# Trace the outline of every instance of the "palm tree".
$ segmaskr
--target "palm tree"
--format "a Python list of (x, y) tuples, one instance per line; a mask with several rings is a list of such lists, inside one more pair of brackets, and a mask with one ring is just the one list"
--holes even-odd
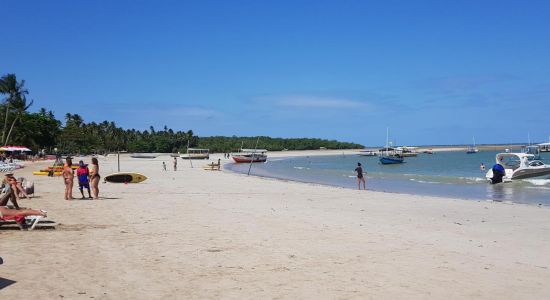
[(26, 99), (27, 98), (23, 95), (24, 96), (18, 97), (13, 101), (12, 100), (11, 105), (13, 109), (16, 116), (12, 123), (9, 131), (7, 135), (5, 140), (4, 145), (7, 145), (11, 134), (15, 124), (22, 116), (33, 103), (32, 99), (29, 104), (27, 104)]
[[(21, 103), (23, 103), (23, 107), (25, 107), (26, 103), (25, 95), (28, 94), (28, 90), (25, 89), (24, 86), (25, 81), (18, 82), (15, 74), (8, 74), (0, 78), (0, 93), (9, 95), (4, 99), (6, 106), (6, 112), (4, 126), (2, 136), (2, 143), (6, 144), (4, 139), (6, 132), (8, 121), (10, 106), (18, 105), (16, 111), (21, 107)], [(12, 126), (13, 129), (13, 123)]]

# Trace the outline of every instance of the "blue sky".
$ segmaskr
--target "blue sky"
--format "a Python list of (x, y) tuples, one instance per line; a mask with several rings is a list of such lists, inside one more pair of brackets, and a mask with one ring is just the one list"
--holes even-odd
[(61, 118), (68, 112), (80, 114), (87, 121), (111, 120), (126, 128), (170, 127), (177, 130), (192, 130), (201, 136), (220, 135), (267, 135), (277, 137), (315, 137), (357, 142), (367, 145), (380, 145), (385, 142), (386, 126), (398, 144), (451, 144), (470, 143), (474, 135), (478, 143), (526, 142), (528, 133), (533, 141), (547, 141), (550, 135), (550, 1), (209, 1), (2, 1), (3, 34), (0, 44), (0, 74), (15, 73), (25, 81), (36, 110), (45, 106)]

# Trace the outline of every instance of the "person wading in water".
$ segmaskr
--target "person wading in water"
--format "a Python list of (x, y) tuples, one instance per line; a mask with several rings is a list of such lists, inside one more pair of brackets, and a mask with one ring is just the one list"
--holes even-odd
[(361, 163), (359, 163), (358, 162), (357, 167), (355, 170), (357, 173), (358, 189), (361, 190), (361, 181), (363, 184), (363, 189), (367, 190), (366, 189), (366, 182), (363, 175), (363, 170), (361, 166)]

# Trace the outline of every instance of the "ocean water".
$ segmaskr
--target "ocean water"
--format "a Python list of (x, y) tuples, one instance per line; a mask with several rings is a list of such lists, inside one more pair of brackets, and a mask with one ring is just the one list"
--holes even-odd
[[(367, 189), (379, 191), (450, 197), (463, 199), (503, 201), (519, 203), (550, 205), (550, 176), (541, 178), (520, 180), (496, 185), (488, 184), (485, 175), (486, 171), (479, 170), (482, 162), (489, 170), (495, 163), (496, 151), (481, 151), (476, 154), (467, 154), (463, 152), (441, 152), (431, 155), (422, 153), (415, 157), (409, 157), (405, 158), (406, 163), (393, 165), (382, 165), (378, 163), (378, 158), (353, 155), (271, 158), (265, 163), (258, 163), (252, 164), (251, 175), (336, 186), (357, 189), (357, 182), (354, 170), (359, 161), (366, 172)], [(250, 165), (246, 164), (229, 164), (225, 167), (233, 172), (247, 173)], [(550, 153), (543, 153), (542, 158), (545, 163), (550, 163)]]

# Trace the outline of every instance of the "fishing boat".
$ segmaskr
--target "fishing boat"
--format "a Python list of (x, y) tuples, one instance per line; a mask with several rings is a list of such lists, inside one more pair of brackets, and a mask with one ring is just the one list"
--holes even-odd
[(236, 163), (266, 162), (267, 158), (267, 150), (265, 149), (241, 149), (241, 151), (236, 153), (232, 153), (231, 155), (233, 159)]
[(404, 162), (404, 158), (397, 155), (393, 156), (386, 155), (382, 156), (379, 158), (381, 164), (399, 164)]
[[(506, 181), (544, 176), (550, 175), (550, 165), (545, 164), (539, 160), (534, 159), (535, 155), (524, 153), (498, 153), (496, 156), (496, 163), (501, 165), (504, 169), (505, 176), (502, 178)], [(486, 174), (486, 179), (491, 179), (493, 176), (493, 170), (491, 169)]]
[(187, 149), (187, 153), (179, 155), (183, 159), (209, 159), (209, 149), (189, 148)]
[(475, 138), (474, 136), (473, 138), (473, 145), (469, 147), (468, 148), (466, 152), (468, 154), (474, 154), (479, 152), (478, 148), (476, 147)]
[(415, 147), (403, 146), (401, 147), (397, 147), (396, 150), (402, 157), (416, 157), (418, 154), (418, 147)]
[(397, 150), (388, 146), (389, 142), (389, 127), (387, 130), (386, 147), (379, 150), (379, 156), (380, 154), (379, 160), (381, 164), (399, 164), (404, 162), (404, 157), (400, 155), (400, 153), (395, 151)]

